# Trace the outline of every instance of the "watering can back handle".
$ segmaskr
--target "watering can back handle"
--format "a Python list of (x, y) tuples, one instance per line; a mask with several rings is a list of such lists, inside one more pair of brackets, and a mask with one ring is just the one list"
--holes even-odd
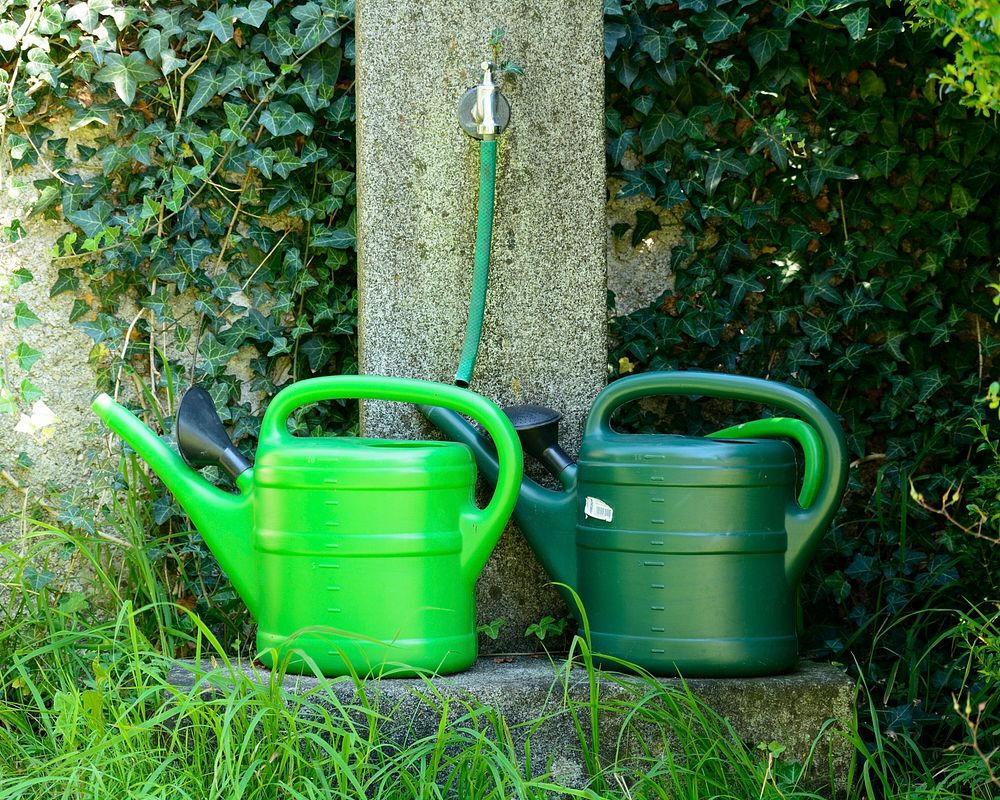
[(811, 426), (818, 435), (822, 450), (819, 491), (808, 509), (795, 504), (786, 512), (786, 525), (789, 541), (786, 557), (786, 575), (791, 584), (797, 583), (822, 535), (838, 510), (847, 481), (847, 451), (842, 427), (831, 410), (811, 394), (784, 384), (745, 376), (693, 371), (645, 373), (620, 379), (606, 387), (597, 397), (587, 418), (584, 437), (612, 434), (610, 419), (614, 411), (626, 403), (648, 396), (679, 395), (695, 395), (760, 403), (795, 414)]
[(803, 454), (802, 484), (798, 497), (799, 505), (803, 508), (809, 508), (818, 496), (822, 485), (825, 460), (822, 442), (818, 433), (812, 426), (798, 419), (785, 417), (772, 417), (739, 424), (707, 434), (706, 438), (724, 439), (731, 438), (764, 438), (768, 439), (785, 438), (795, 441), (801, 449)]
[[(290, 385), (279, 392), (267, 407), (261, 424), (260, 442), (292, 444), (296, 437), (287, 430), (287, 418), (298, 407), (321, 401), (339, 399), (369, 399), (395, 401), (444, 407), (468, 415), (481, 423), (495, 444), (499, 460), (499, 468), (493, 496), (484, 509), (473, 507), (463, 516), (463, 526), (471, 530), (475, 539), (485, 542), (501, 532), (516, 502), (522, 476), (523, 460), (520, 442), (508, 418), (492, 401), (468, 390), (449, 385), (414, 379), (383, 376), (346, 375), (314, 378)], [(484, 545), (473, 542), (471, 560), (478, 560)]]

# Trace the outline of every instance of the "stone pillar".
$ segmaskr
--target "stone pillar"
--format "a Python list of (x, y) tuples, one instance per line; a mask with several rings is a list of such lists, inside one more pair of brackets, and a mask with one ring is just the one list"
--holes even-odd
[[(563, 443), (571, 453), (578, 448), (583, 419), (593, 399), (606, 382), (606, 250), (602, 4), (600, 0), (359, 0), (357, 26), (359, 313), (361, 372), (452, 382), (463, 340), (472, 271), (478, 184), (478, 144), (460, 129), (455, 110), (464, 91), (479, 82), (479, 64), (490, 57), (489, 36), (496, 27), (506, 30), (503, 56), (518, 63), (525, 75), (500, 83), (513, 108), (511, 125), (500, 138), (493, 255), (483, 337), (472, 388), (500, 404), (532, 402), (552, 406), (563, 413)], [(479, 583), (480, 620), (509, 619), (494, 650), (522, 649), (524, 626), (558, 609), (556, 596), (520, 534), (508, 529)], [(413, 407), (369, 402), (361, 409), (364, 435), (398, 438), (430, 436)]]

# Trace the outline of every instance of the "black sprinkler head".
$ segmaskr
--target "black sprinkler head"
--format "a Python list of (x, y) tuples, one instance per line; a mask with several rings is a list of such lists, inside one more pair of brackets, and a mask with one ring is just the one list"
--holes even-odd
[(572, 459), (558, 444), (558, 427), (562, 414), (552, 409), (538, 405), (520, 405), (504, 408), (504, 412), (512, 422), (525, 452), (542, 462), (556, 478), (568, 466), (572, 464)]
[(184, 395), (178, 408), (175, 429), (178, 448), (183, 459), (190, 467), (197, 469), (207, 466), (222, 466), (234, 479), (251, 467), (251, 462), (236, 448), (226, 431), (208, 392), (198, 386), (192, 386)]

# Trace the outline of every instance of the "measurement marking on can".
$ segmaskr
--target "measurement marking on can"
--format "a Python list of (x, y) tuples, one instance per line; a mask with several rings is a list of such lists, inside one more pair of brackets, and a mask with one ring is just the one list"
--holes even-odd
[(650, 610), (655, 611), (661, 611), (665, 610), (665, 606), (655, 606), (655, 605), (650, 607)]
[(339, 483), (339, 479), (330, 477), (332, 478), (324, 478), (323, 481), (324, 484), (335, 484)]
[(328, 500), (324, 501), (325, 506), (326, 505), (332, 506), (336, 506), (340, 504), (339, 500)]
[(644, 561), (643, 564), (644, 566), (659, 567), (665, 566), (663, 561)]
[(662, 540), (651, 540), (650, 543), (651, 546), (662, 546), (664, 545), (664, 541)]
[(338, 585), (330, 585), (326, 587), (328, 591), (341, 591), (342, 587)]
[(341, 613), (342, 609), (338, 607), (330, 607), (326, 609), (326, 611), (332, 613)]
[(325, 563), (323, 564), (319, 564), (318, 567), (324, 569), (340, 569), (341, 565), (334, 563)]
[(652, 584), (649, 588), (656, 589), (664, 589), (666, 585), (662, 584)]
[(650, 632), (660, 633), (664, 632), (665, 629), (662, 627), (657, 627), (655, 626), (650, 628)]
[(664, 654), (664, 649), (658, 648), (652, 648), (650, 652), (654, 654)]
[(662, 476), (655, 475), (650, 477), (651, 482), (662, 482), (666, 479), (664, 478), (666, 477)]
[(665, 503), (665, 498), (659, 497), (654, 497), (649, 500), (653, 503)]

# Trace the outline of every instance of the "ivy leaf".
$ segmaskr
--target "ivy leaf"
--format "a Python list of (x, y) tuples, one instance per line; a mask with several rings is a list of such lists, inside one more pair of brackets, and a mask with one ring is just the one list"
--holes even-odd
[(631, 240), (632, 246), (636, 247), (653, 232), (662, 229), (662, 225), (658, 214), (649, 210), (641, 209), (636, 212), (636, 223), (633, 228)]
[(786, 29), (757, 28), (750, 35), (747, 40), (747, 46), (752, 58), (759, 68), (763, 68), (766, 64), (770, 62), (777, 53), (788, 49), (790, 40), (790, 31)]
[(929, 369), (916, 373), (913, 377), (919, 389), (919, 393), (918, 402), (925, 402), (942, 388), (949, 383), (946, 379), (940, 368), (935, 366)]
[(841, 17), (841, 21), (847, 30), (852, 40), (857, 41), (863, 38), (867, 32), (869, 20), (869, 9), (866, 5)]
[(218, 8), (223, 16), (209, 10), (204, 11), (202, 18), (197, 25), (196, 29), (213, 35), (221, 44), (229, 41), (234, 35), (233, 17), (231, 7), (224, 5)]
[(344, 226), (334, 229), (318, 226), (314, 229), (314, 233), (310, 240), (311, 247), (320, 248), (347, 249), (356, 247), (356, 236), (348, 227)]
[(79, 277), (75, 270), (68, 268), (63, 268), (58, 270), (57, 277), (50, 290), (49, 297), (52, 298), (67, 291), (75, 291), (78, 287), (80, 283)]
[(33, 280), (33, 276), (31, 272), (24, 268), (19, 268), (12, 273), (10, 283), (12, 289), (15, 289), (20, 286)]
[(743, 161), (735, 156), (735, 149), (731, 148), (723, 151), (715, 151), (707, 156), (708, 163), (705, 174), (705, 189), (708, 197), (712, 197), (726, 173), (742, 176), (747, 175), (747, 170)]
[(23, 302), (19, 302), (15, 305), (13, 322), (15, 329), (25, 329), (41, 322), (40, 318)]
[(713, 8), (692, 18), (695, 23), (703, 29), (703, 38), (706, 43), (711, 44), (725, 40), (740, 32), (744, 24), (750, 17), (746, 14), (741, 14), (731, 17), (719, 8)]
[(627, 37), (628, 30), (624, 24), (615, 22), (607, 22), (604, 26), (604, 44), (605, 58), (610, 59), (621, 41)]
[(42, 358), (42, 352), (21, 341), (15, 349), (15, 354), (19, 368), (25, 372), (30, 371), (33, 365)]
[(864, 343), (851, 343), (840, 357), (835, 360), (830, 366), (831, 371), (843, 371), (852, 372), (860, 368), (864, 362), (866, 356), (872, 348), (871, 345)]
[(329, 40), (338, 32), (340, 27), (335, 18), (324, 12), (320, 5), (314, 2), (308, 2), (292, 9), (291, 16), (300, 21), (295, 30), (295, 35), (301, 40), (301, 49), (306, 50), (312, 49), (320, 44)]
[(119, 98), (127, 105), (132, 105), (137, 89), (141, 85), (157, 80), (160, 76), (160, 71), (148, 63), (143, 53), (139, 51), (134, 51), (125, 58), (116, 53), (110, 53), (105, 56), (105, 66), (96, 73), (95, 79), (101, 82), (112, 84)]
[(342, 197), (348, 193), (354, 185), (355, 179), (355, 173), (345, 170), (334, 170), (329, 173), (330, 183), (327, 190), (331, 196)]
[(809, 338), (810, 348), (814, 351), (829, 349), (833, 342), (833, 336), (843, 325), (834, 315), (811, 319), (802, 319), (799, 323), (802, 330)]
[(234, 18), (254, 28), (259, 28), (265, 20), (271, 9), (271, 4), (265, 0), (253, 0), (245, 7), (234, 7), (233, 12)]
[(228, 364), (237, 354), (237, 349), (222, 342), (210, 331), (203, 339), (198, 349), (199, 359), (195, 372), (201, 377), (214, 376)]
[(656, 200), (658, 206), (666, 210), (687, 202), (688, 198), (683, 189), (679, 180), (673, 179), (665, 184), (665, 189)]
[(185, 117), (189, 117), (204, 107), (221, 92), (223, 82), (222, 78), (213, 66), (202, 66), (192, 78), (194, 90), (184, 110)]
[(675, 112), (664, 113), (660, 112), (655, 112), (646, 117), (640, 129), (640, 139), (644, 155), (648, 155), (656, 151), (667, 141), (675, 137), (681, 119), (680, 115)]
[(174, 245), (174, 254), (184, 263), (192, 269), (198, 268), (204, 259), (213, 253), (212, 243), (202, 237), (193, 241), (183, 239)]
[(838, 312), (845, 322), (850, 322), (860, 315), (870, 311), (877, 311), (882, 307), (880, 303), (872, 297), (863, 286), (857, 285), (844, 295)]
[(60, 32), (62, 28), (64, 17), (61, 6), (57, 4), (49, 4), (44, 7), (38, 21), (38, 32), (44, 36), (51, 36)]
[(673, 30), (669, 28), (665, 28), (659, 31), (653, 31), (641, 37), (639, 41), (640, 49), (648, 54), (653, 61), (658, 64), (668, 57), (670, 51), (670, 47), (676, 39)]
[(288, 148), (282, 148), (274, 153), (273, 172), (283, 178), (287, 178), (291, 172), (303, 166), (303, 161)]
[(627, 181), (625, 185), (620, 188), (616, 194), (616, 198), (623, 199), (629, 197), (640, 195), (646, 195), (652, 198), (656, 197), (656, 189), (655, 185), (648, 174), (643, 170), (626, 170), (623, 174)]
[(93, 33), (97, 28), (100, 23), (100, 18), (99, 9), (102, 4), (97, 2), (80, 2), (73, 5), (68, 9), (65, 19), (69, 22), (76, 21), (83, 30), (87, 33)]
[(300, 346), (300, 350), (307, 358), (310, 370), (314, 373), (326, 366), (339, 349), (335, 339), (314, 336), (303, 341)]
[(313, 130), (314, 121), (311, 116), (303, 112), (297, 112), (289, 104), (282, 101), (277, 101), (270, 104), (268, 108), (260, 114), (260, 123), (274, 136), (282, 136), (294, 133), (301, 133), (308, 136)]

